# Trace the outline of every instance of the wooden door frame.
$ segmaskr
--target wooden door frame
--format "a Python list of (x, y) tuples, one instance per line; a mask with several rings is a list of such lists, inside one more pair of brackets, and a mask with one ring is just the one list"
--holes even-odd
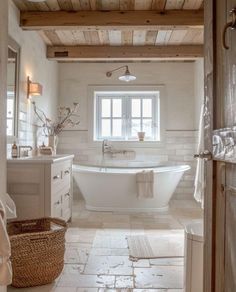
[[(222, 109), (224, 108), (224, 104), (222, 96), (223, 78), (221, 78), (222, 71), (220, 66), (223, 55), (222, 50), (219, 49), (222, 43), (222, 28), (225, 23), (224, 7), (225, 3), (221, 0), (205, 0), (204, 5), (204, 27), (205, 31), (204, 35), (204, 53), (205, 59), (204, 63), (205, 87), (205, 98), (208, 97), (210, 101), (211, 123), (209, 131), (211, 134), (205, 147), (212, 152), (212, 135), (213, 129), (221, 128), (223, 125), (223, 120)], [(204, 199), (204, 292), (224, 292), (222, 276), (221, 274), (220, 279), (217, 279), (219, 273), (222, 273), (222, 258), (218, 259), (216, 257), (217, 248), (223, 249), (222, 242), (215, 242), (222, 240), (222, 235), (221, 226), (217, 213), (218, 204), (216, 204), (217, 197), (219, 198), (222, 194), (221, 186), (223, 182), (222, 179), (222, 165), (220, 162), (214, 161), (207, 162), (206, 187)], [(225, 209), (222, 204), (222, 209)]]
[[(1, 160), (0, 167), (0, 199), (2, 194), (6, 193), (6, 104), (7, 82), (7, 59), (8, 49), (7, 51), (8, 45), (8, 0), (1, 0), (0, 3), (0, 126), (1, 124), (0, 131), (0, 156)], [(6, 292), (6, 286), (0, 286), (0, 292)]]

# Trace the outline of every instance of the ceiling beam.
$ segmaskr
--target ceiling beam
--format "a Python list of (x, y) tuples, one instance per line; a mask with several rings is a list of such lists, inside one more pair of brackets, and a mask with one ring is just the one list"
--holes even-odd
[(203, 57), (203, 45), (171, 45), (167, 46), (47, 46), (47, 58), (49, 59), (61, 61), (85, 61), (92, 60), (90, 61), (117, 60), (148, 60), (171, 59), (190, 59), (190, 60), (198, 58)]
[(26, 11), (21, 12), (20, 21), (20, 26), (25, 30), (34, 30), (57, 29), (74, 29), (79, 28), (84, 30), (105, 29), (123, 29), (127, 28), (138, 29), (150, 29), (148, 30), (157, 29), (163, 27), (167, 28), (184, 27), (203, 27), (204, 21), (203, 10), (168, 10), (166, 11), (91, 11), (76, 11), (72, 12), (64, 11), (52, 11), (48, 12), (36, 11)]

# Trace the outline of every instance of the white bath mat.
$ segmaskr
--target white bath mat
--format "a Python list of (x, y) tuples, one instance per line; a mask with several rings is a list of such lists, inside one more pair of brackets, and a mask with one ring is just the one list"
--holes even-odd
[(184, 257), (184, 236), (182, 232), (181, 234), (161, 235), (162, 236), (154, 235), (140, 235), (128, 236), (127, 238), (129, 250), (129, 255), (131, 260), (136, 261), (140, 259), (164, 258), (179, 257)]

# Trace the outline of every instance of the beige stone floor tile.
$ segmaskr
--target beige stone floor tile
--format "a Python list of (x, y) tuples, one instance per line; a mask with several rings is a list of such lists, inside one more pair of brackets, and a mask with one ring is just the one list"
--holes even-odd
[(98, 292), (98, 288), (77, 288), (76, 292)]
[(90, 255), (105, 256), (128, 256), (129, 254), (129, 250), (125, 248), (111, 248), (92, 248), (90, 252)]
[(126, 223), (114, 222), (107, 222), (103, 223), (103, 228), (108, 228), (121, 229), (119, 228), (124, 229), (131, 228), (131, 227), (130, 223)]
[(100, 287), (99, 292), (131, 292), (134, 290), (130, 288), (131, 289), (127, 288), (129, 289), (116, 288), (118, 289), (105, 289), (101, 288)]
[(155, 292), (153, 291), (158, 292), (168, 292), (168, 290), (166, 289), (133, 289), (133, 292)]
[(69, 228), (67, 232), (66, 233), (66, 242), (73, 242), (88, 243), (92, 243), (96, 234), (96, 229), (92, 229), (74, 228)]
[(130, 288), (134, 288), (134, 277), (130, 276), (116, 276), (115, 285), (116, 288), (125, 288), (123, 289)]
[(87, 262), (89, 254), (90, 249), (79, 247), (81, 248), (73, 247), (67, 247), (65, 252), (64, 261), (65, 259), (65, 264), (84, 264)]
[(96, 236), (93, 243), (93, 247), (96, 248), (128, 248), (127, 240), (126, 239), (126, 235), (120, 235), (116, 236), (112, 235), (100, 236), (102, 235), (96, 235)]
[(150, 268), (148, 267), (150, 267), (150, 263), (148, 259), (140, 259), (142, 260), (134, 261), (133, 262), (133, 267)]
[[(56, 285), (55, 281), (54, 283), (47, 285), (40, 286), (27, 288), (17, 288), (10, 286), (8, 286), (7, 291), (8, 292), (18, 292), (16, 291), (21, 292), (55, 292), (53, 291), (59, 292), (55, 290), (56, 286)], [(76, 292), (74, 291), (73, 291), (71, 292)], [(66, 290), (65, 292), (67, 292)]]
[(67, 287), (88, 288), (114, 288), (115, 282), (115, 276), (101, 275), (88, 275), (78, 274), (80, 275), (74, 274), (63, 274), (59, 281), (57, 285), (59, 287)]
[(85, 266), (84, 264), (66, 264), (64, 265), (63, 274), (66, 273), (72, 273), (79, 274), (83, 273)]
[(155, 266), (157, 267), (145, 268), (136, 268), (134, 269), (135, 281), (135, 288), (148, 288), (171, 289), (182, 289), (183, 287), (183, 267), (177, 266)]
[(152, 259), (148, 260), (150, 261), (150, 265), (153, 266), (183, 266), (184, 264), (184, 259), (183, 257), (181, 258), (160, 258)]
[(133, 273), (132, 262), (130, 261), (128, 256), (96, 256), (90, 255), (84, 271), (85, 274), (93, 274), (98, 275), (102, 274), (107, 275), (133, 275)]

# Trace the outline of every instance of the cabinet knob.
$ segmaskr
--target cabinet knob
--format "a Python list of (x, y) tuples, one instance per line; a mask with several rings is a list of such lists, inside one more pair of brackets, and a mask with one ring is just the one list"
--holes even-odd
[(57, 180), (55, 179), (60, 179), (60, 175), (59, 174), (52, 177), (54, 178), (52, 179)]
[(71, 171), (68, 170), (64, 171), (64, 174), (70, 174), (70, 172)]

